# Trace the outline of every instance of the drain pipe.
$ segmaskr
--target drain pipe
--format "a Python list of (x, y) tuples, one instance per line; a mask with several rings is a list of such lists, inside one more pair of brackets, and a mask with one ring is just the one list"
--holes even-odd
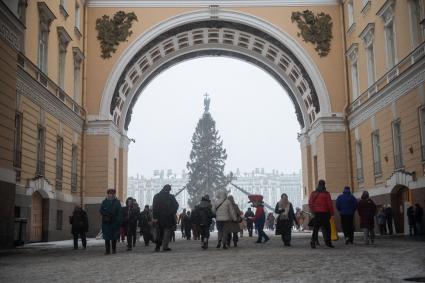
[(347, 46), (347, 43), (345, 29), (345, 23), (344, 2), (340, 0), (340, 12), (342, 25), (341, 30), (342, 35), (343, 39), (343, 59), (346, 79), (345, 80), (344, 86), (346, 94), (346, 103), (344, 106), (344, 111), (346, 130), (346, 139), (348, 147), (348, 163), (349, 183), (353, 193), (354, 192), (353, 169), (352, 145), (351, 140), (351, 134), (349, 126), (348, 115), (348, 108), (350, 104), (350, 99), (348, 82), (349, 78), (347, 62), (345, 54)]

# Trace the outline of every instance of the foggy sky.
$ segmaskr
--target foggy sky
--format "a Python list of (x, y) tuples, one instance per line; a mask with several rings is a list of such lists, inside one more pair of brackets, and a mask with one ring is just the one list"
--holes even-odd
[(300, 129), (292, 102), (282, 87), (267, 73), (255, 66), (239, 60), (223, 57), (206, 57), (183, 62), (166, 70), (156, 77), (142, 92), (133, 110), (132, 118), (127, 135), (137, 141), (129, 146), (128, 176), (134, 176), (138, 173), (148, 177), (152, 176), (154, 169), (171, 169), (179, 174), (185, 169), (191, 148), (191, 139), (197, 123), (203, 112), (203, 96), (206, 92), (211, 96), (210, 111), (228, 154), (226, 170), (235, 172), (237, 167), (242, 172), (250, 172), (256, 168), (264, 168), (268, 173), (275, 169), (289, 173), (298, 172), (301, 167), (300, 145), (297, 140), (297, 133)]

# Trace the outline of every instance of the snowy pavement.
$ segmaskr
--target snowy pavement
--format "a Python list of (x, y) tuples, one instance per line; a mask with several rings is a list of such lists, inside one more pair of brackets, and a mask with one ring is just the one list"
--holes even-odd
[(399, 237), (378, 238), (374, 246), (366, 246), (361, 241), (361, 237), (357, 237), (354, 245), (345, 245), (342, 240), (333, 243), (337, 248), (332, 249), (322, 246), (313, 251), (309, 246), (309, 233), (293, 233), (292, 247), (284, 247), (278, 236), (271, 236), (271, 241), (265, 244), (254, 244), (255, 238), (242, 237), (238, 247), (225, 250), (215, 248), (215, 233), (208, 250), (201, 250), (199, 242), (183, 240), (177, 233), (177, 241), (169, 246), (174, 250), (170, 252), (153, 253), (154, 246), (145, 247), (140, 241), (132, 252), (127, 252), (125, 244), (119, 242), (117, 255), (104, 256), (103, 240), (89, 239), (87, 250), (72, 250), (72, 241), (66, 241), (31, 244), (17, 249), (0, 251), (0, 282), (166, 282), (344, 282), (407, 282), (402, 280), (409, 277), (425, 277), (425, 241)]

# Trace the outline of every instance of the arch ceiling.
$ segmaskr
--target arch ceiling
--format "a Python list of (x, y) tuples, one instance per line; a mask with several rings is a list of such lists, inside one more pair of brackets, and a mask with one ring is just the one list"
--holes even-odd
[[(210, 18), (173, 26), (158, 33), (129, 56), (119, 71), (115, 68), (116, 80), (108, 80), (110, 93), (105, 96), (106, 86), (102, 100), (101, 111), (105, 113), (107, 105), (110, 116), (120, 129), (127, 130), (131, 117), (133, 107), (143, 89), (162, 71), (182, 61), (203, 56), (226, 56), (240, 59), (256, 65), (268, 73), (278, 81), (287, 92), (293, 102), (299, 123), (302, 129), (308, 128), (322, 112), (329, 112), (329, 101), (326, 89), (320, 75), (313, 66), (300, 61), (295, 52), (300, 53), (300, 50), (288, 47), (288, 43), (293, 46), (294, 42), (286, 42), (259, 28), (243, 23), (229, 20)], [(306, 55), (302, 60), (306, 61), (310, 58)], [(318, 82), (320, 91), (316, 90)]]

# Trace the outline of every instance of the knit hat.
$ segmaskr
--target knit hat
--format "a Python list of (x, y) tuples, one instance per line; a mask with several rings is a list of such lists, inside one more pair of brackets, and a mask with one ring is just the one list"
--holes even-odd
[(114, 189), (108, 189), (107, 192), (107, 194), (116, 194), (116, 190)]

